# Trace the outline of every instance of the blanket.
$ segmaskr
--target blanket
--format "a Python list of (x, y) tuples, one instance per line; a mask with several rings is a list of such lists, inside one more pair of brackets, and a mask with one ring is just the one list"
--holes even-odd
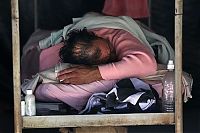
[(59, 82), (56, 77), (57, 77), (57, 72), (62, 70), (66, 68), (68, 68), (72, 66), (72, 64), (66, 63), (61, 63), (63, 64), (58, 64), (54, 67), (44, 71), (38, 73), (31, 77), (33, 78), (29, 79), (25, 79), (21, 86), (21, 90), (22, 90), (24, 94), (26, 94), (26, 90), (32, 89), (33, 93), (34, 92), (38, 84), (43, 83), (59, 83)]
[(158, 95), (149, 84), (146, 83), (139, 79), (135, 78), (131, 78), (129, 79), (123, 79), (116, 83), (112, 90), (107, 93), (94, 93), (89, 99), (85, 107), (82, 111), (79, 112), (79, 114), (97, 114), (116, 113), (124, 113), (145, 112), (152, 112), (159, 111), (159, 100)]
[[(62, 69), (68, 68), (72, 66), (73, 66), (73, 64), (65, 63), (60, 63), (58, 68), (58, 65), (57, 65), (54, 67), (44, 71), (40, 72), (33, 76), (33, 78), (29, 79), (27, 79), (23, 82), (21, 86), (21, 90), (22, 90), (24, 94), (26, 94), (26, 90), (30, 89), (34, 90), (32, 91), (34, 92), (38, 84), (45, 83), (58, 83), (60, 82), (56, 79), (56, 75), (57, 71), (64, 70)], [(183, 72), (182, 84), (183, 84), (182, 92), (184, 97), (183, 101), (186, 102), (187, 102), (189, 98), (192, 98), (191, 92), (192, 90), (193, 81), (192, 76), (185, 72)], [(161, 69), (163, 70), (157, 70), (157, 73), (154, 75), (149, 76), (145, 77), (142, 79), (141, 80), (149, 84), (155, 84), (156, 81), (161, 82), (162, 79), (167, 71), (166, 69)], [(162, 88), (158, 88), (161, 89), (162, 91)]]

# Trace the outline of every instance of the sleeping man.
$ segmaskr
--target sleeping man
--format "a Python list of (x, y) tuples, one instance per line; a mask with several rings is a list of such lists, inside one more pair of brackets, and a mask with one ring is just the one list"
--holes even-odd
[[(155, 76), (154, 83), (150, 83), (159, 94), (161, 97), (162, 89), (162, 84), (160, 81), (161, 75), (165, 73), (159, 64), (167, 64), (168, 60), (174, 59), (174, 51), (173, 49), (165, 38), (149, 30), (145, 27), (128, 16), (117, 16), (119, 17), (107, 16), (93, 12), (89, 12), (80, 18), (73, 19), (73, 23), (66, 26), (62, 29), (51, 33), (44, 31), (36, 31), (29, 40), (23, 49), (23, 52), (21, 62), (22, 62), (21, 77), (22, 82), (21, 89), (25, 95), (27, 89), (32, 89), (34, 92), (37, 100), (51, 102), (55, 101), (56, 102), (60, 101), (63, 102), (79, 111), (81, 111), (86, 104), (91, 95), (95, 93), (110, 91), (118, 80), (126, 78), (140, 78), (144, 80)], [(187, 102), (191, 95), (192, 79), (190, 76), (186, 76), (183, 80), (184, 101)], [(59, 72), (56, 79), (54, 68), (60, 62), (74, 64), (69, 68), (67, 68)], [(47, 78), (44, 80), (40, 78), (42, 72), (50, 72), (49, 74), (45, 73)], [(53, 80), (49, 80), (49, 77), (53, 77)]]
[(59, 62), (64, 62), (76, 64), (70, 68), (65, 69), (59, 72), (57, 77), (61, 83), (50, 83), (40, 84), (37, 88), (35, 92), (36, 98), (43, 101), (61, 101), (69, 105), (79, 111), (82, 109), (91, 95), (98, 92), (106, 92), (112, 89), (113, 85), (120, 79), (134, 77), (138, 78), (147, 76), (156, 73), (157, 68), (157, 64), (153, 54), (149, 48), (144, 45), (144, 44), (131, 34), (125, 30), (112, 28), (98, 28), (88, 29), (84, 28), (79, 30), (75, 29), (68, 33), (65, 40), (58, 44), (43, 50), (40, 55), (40, 70), (44, 70), (49, 68), (55, 65)]

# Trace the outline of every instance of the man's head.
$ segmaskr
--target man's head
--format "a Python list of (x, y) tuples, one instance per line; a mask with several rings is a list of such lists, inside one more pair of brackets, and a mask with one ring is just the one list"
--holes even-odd
[(64, 46), (61, 49), (59, 53), (61, 60), (66, 63), (78, 64), (93, 65), (104, 64), (115, 60), (115, 53), (112, 49), (109, 41), (100, 37), (96, 36), (93, 32), (88, 31), (85, 28), (81, 30), (73, 30), (69, 33), (67, 35)]

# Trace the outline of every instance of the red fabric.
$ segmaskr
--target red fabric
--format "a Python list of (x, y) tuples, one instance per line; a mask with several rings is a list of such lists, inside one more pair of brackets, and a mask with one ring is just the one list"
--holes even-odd
[(146, 0), (105, 0), (104, 7), (102, 12), (107, 15), (118, 16), (129, 16), (133, 18), (141, 18), (148, 17), (149, 15), (148, 5), (148, 1)]

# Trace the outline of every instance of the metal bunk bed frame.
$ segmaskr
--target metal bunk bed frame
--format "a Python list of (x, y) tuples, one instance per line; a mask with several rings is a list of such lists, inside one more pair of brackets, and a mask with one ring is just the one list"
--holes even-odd
[[(11, 0), (12, 36), (12, 44), (13, 66), (13, 79), (14, 101), (14, 129), (15, 133), (22, 133), (22, 129), (27, 128), (48, 128), (71, 127), (86, 127), (84, 128), (90, 127), (98, 129), (100, 127), (118, 127), (140, 125), (175, 125), (175, 133), (183, 133), (183, 116), (182, 103), (182, 99), (181, 88), (182, 63), (182, 22), (183, 4), (183, 0), (175, 0), (175, 86), (176, 90), (175, 109), (175, 113), (143, 113), (121, 114), (117, 114), (95, 115), (66, 115), (44, 116), (21, 116), (21, 105), (20, 107), (21, 100), (20, 77), (20, 54), (19, 19), (19, 4), (18, 0)], [(123, 131), (126, 132), (126, 130)]]

